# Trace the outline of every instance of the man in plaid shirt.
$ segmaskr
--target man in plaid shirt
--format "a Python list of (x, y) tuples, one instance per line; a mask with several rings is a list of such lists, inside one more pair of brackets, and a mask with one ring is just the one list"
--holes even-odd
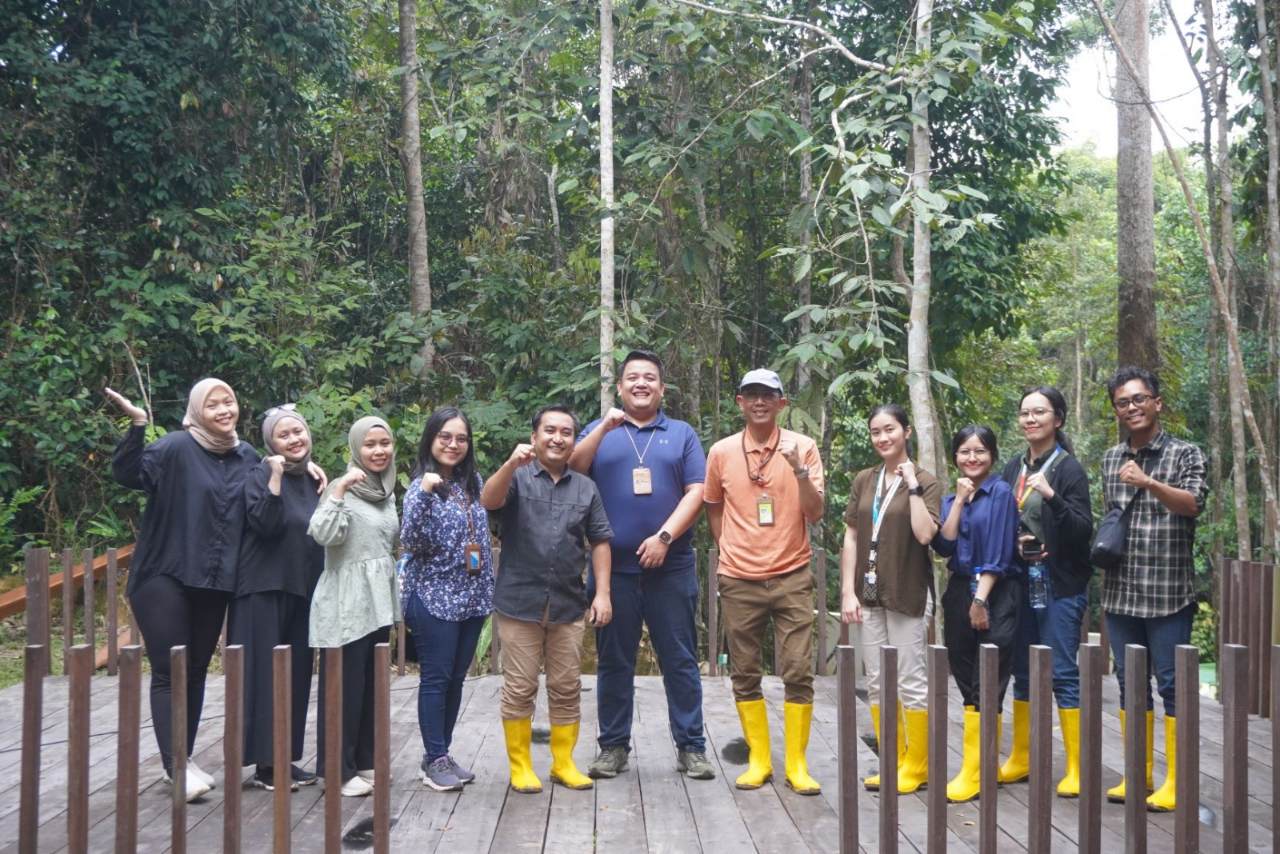
[[(1102, 464), (1105, 507), (1124, 507), (1133, 499), (1122, 565), (1104, 575), (1103, 605), (1123, 706), (1126, 683), (1124, 652), (1127, 643), (1148, 647), (1148, 674), (1135, 676), (1134, 689), (1147, 692), (1146, 784), (1149, 791), (1153, 785), (1153, 718), (1150, 677), (1153, 672), (1165, 707), (1167, 776), (1162, 786), (1147, 798), (1148, 810), (1173, 811), (1176, 802), (1174, 653), (1176, 645), (1189, 643), (1195, 606), (1193, 546), (1197, 516), (1202, 512), (1208, 490), (1205, 457), (1199, 447), (1171, 436), (1160, 427), (1160, 414), (1163, 408), (1158, 378), (1149, 370), (1125, 365), (1106, 383), (1120, 426), (1128, 432), (1128, 440), (1105, 451)], [(1125, 801), (1124, 780), (1106, 793), (1111, 801)], [(1122, 732), (1126, 725), (1122, 707)]]

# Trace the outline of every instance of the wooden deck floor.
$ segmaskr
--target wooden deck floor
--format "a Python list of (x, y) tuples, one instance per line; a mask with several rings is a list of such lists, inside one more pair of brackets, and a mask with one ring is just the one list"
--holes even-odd
[[(709, 752), (719, 774), (713, 782), (689, 781), (676, 772), (660, 678), (639, 678), (631, 770), (582, 793), (548, 785), (539, 796), (510, 793), (497, 702), (500, 676), (469, 680), (453, 747), (456, 757), (476, 770), (479, 779), (461, 794), (428, 791), (416, 778), (422, 750), (416, 723), (416, 676), (392, 681), (392, 848), (399, 852), (564, 852), (835, 851), (837, 836), (835, 679), (820, 677), (809, 757), (812, 775), (825, 786), (821, 797), (799, 797), (782, 785), (781, 683), (766, 679), (778, 783), (750, 793), (736, 790), (731, 783), (746, 761), (728, 679), (706, 678), (704, 703)], [(111, 851), (113, 832), (117, 679), (101, 676), (93, 681), (91, 733), (91, 851)], [(67, 685), (64, 677), (50, 677), (45, 686), (45, 738), (42, 758), (40, 851), (62, 851), (65, 843), (65, 756)], [(189, 851), (217, 851), (221, 843), (222, 804), (221, 769), (222, 683), (211, 679), (195, 759), (219, 779), (219, 788), (188, 807)], [(16, 850), (21, 685), (0, 692), (0, 841), (0, 851)], [(1206, 699), (1202, 705), (1202, 849), (1221, 852), (1223, 840), (1215, 828), (1222, 806), (1221, 708)], [(169, 804), (148, 719), (142, 743), (139, 851), (158, 852), (168, 850)], [(1253, 851), (1271, 851), (1272, 746), (1267, 721), (1252, 721), (1250, 728), (1250, 837)], [(322, 851), (323, 806), (321, 785), (293, 794), (293, 850)], [(1027, 786), (1015, 784), (999, 791), (1000, 851), (1023, 851), (1028, 837)], [(247, 788), (243, 796), (243, 851), (266, 852), (271, 846), (271, 794)], [(1113, 678), (1106, 678), (1104, 786), (1117, 781), (1123, 766)], [(926, 811), (923, 796), (900, 798), (900, 848), (907, 852), (923, 850)], [(345, 847), (351, 851), (371, 848), (371, 799), (344, 801)], [(961, 852), (977, 849), (977, 802), (948, 808), (949, 850)], [(1076, 850), (1077, 802), (1054, 799), (1052, 820), (1055, 850)], [(584, 769), (595, 751), (594, 677), (585, 677), (582, 736), (575, 758)], [(878, 795), (860, 793), (861, 842), (866, 851), (877, 851)], [(1104, 806), (1102, 850), (1124, 851), (1122, 805)], [(535, 723), (534, 762), (545, 783), (549, 762), (544, 709), (540, 707)], [(1172, 850), (1172, 816), (1149, 816), (1151, 851)], [(953, 707), (949, 767), (957, 769), (960, 757), (960, 713)], [(869, 773), (877, 762), (869, 749), (859, 744), (859, 773)], [(314, 702), (308, 741), (307, 767), (314, 761)], [(870, 731), (865, 706), (859, 705), (860, 730)], [(1162, 744), (1157, 744), (1157, 777), (1163, 773)]]

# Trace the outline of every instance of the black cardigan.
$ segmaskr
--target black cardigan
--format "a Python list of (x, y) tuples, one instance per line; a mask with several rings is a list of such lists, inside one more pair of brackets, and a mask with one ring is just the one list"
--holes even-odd
[(188, 587), (227, 592), (234, 590), (236, 565), (244, 521), (242, 489), (246, 475), (259, 460), (256, 451), (245, 441), (224, 455), (206, 451), (185, 431), (173, 431), (144, 448), (145, 424), (132, 426), (114, 451), (112, 474), (121, 485), (146, 492), (148, 499), (131, 564), (127, 589), (131, 596), (144, 581), (156, 575), (168, 575)]
[[(1055, 493), (1053, 498), (1043, 502), (1042, 522), (1044, 529), (1044, 544), (1049, 554), (1050, 579), (1054, 599), (1086, 592), (1093, 570), (1089, 560), (1093, 526), (1088, 477), (1083, 467), (1073, 454), (1065, 454), (1048, 475), (1049, 484)], [(1006, 463), (1001, 477), (1016, 490), (1023, 457), (1019, 456)], [(1025, 568), (1025, 563), (1015, 549), (1015, 560)]]
[(317, 483), (306, 473), (282, 475), (280, 496), (269, 491), (270, 468), (264, 460), (250, 471), (244, 486), (245, 529), (241, 541), (235, 592), (237, 596), (263, 592), (282, 592), (309, 599), (324, 568), (324, 550), (307, 533), (309, 522), (318, 504)]

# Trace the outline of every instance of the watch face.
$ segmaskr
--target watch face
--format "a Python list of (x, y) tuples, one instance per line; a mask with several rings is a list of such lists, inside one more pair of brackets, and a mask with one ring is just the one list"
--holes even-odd
[(667, 544), (669, 545), (672, 539), (671, 535), (665, 531), (661, 531), (659, 534), (659, 539), (663, 544)]

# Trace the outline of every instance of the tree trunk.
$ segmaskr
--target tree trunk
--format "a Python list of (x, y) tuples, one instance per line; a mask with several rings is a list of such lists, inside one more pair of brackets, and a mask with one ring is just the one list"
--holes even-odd
[(614, 399), (614, 278), (614, 183), (612, 103), (613, 91), (613, 17), (612, 0), (600, 0), (600, 88), (599, 103), (600, 149), (599, 157), (601, 205), (603, 213), (600, 223), (600, 413), (602, 417), (612, 407)]
[[(800, 122), (806, 133), (812, 133), (812, 56), (807, 56), (802, 62), (797, 84)], [(807, 210), (811, 207), (813, 190), (812, 177), (812, 159), (811, 146), (805, 145), (800, 152), (799, 175), (799, 190), (800, 202)], [(812, 276), (810, 267), (799, 283), (798, 304), (803, 305), (812, 304)], [(807, 394), (811, 379), (811, 373), (807, 364), (801, 363), (797, 368), (796, 378), (797, 396)], [(807, 255), (812, 249), (812, 231), (807, 212), (801, 239), (803, 250)], [(807, 313), (801, 316), (799, 330), (802, 339), (811, 333), (811, 318)], [(808, 39), (801, 42), (801, 49), (807, 52), (810, 48)], [(825, 401), (825, 393), (820, 400)], [(819, 411), (824, 406), (820, 402)]]
[[(423, 188), (418, 95), (418, 56), (416, 42), (417, 0), (399, 0), (399, 42), (400, 64), (405, 69), (401, 77), (401, 96), (402, 118), (400, 154), (406, 182), (406, 217), (408, 225), (408, 266), (410, 285), (410, 311), (416, 317), (430, 319), (432, 309), (427, 226)], [(431, 368), (434, 354), (433, 341), (428, 331), (414, 362), (416, 376), (425, 377)]]
[[(932, 473), (939, 473), (937, 420), (931, 390), (929, 315), (932, 277), (931, 258), (931, 223), (918, 216), (913, 216), (912, 273), (907, 341), (907, 383), (921, 467)], [(926, 85), (913, 94), (913, 112), (915, 116), (911, 132), (911, 184), (915, 193), (929, 188), (931, 165), (931, 146), (929, 122), (929, 92)], [(926, 57), (931, 52), (931, 21), (934, 0), (916, 0), (916, 52)]]
[(1118, 7), (1117, 30), (1137, 75), (1136, 79), (1123, 67), (1117, 69), (1115, 91), (1118, 125), (1117, 170), (1117, 255), (1118, 289), (1117, 336), (1118, 362), (1158, 370), (1159, 363), (1154, 292), (1155, 274), (1154, 247), (1154, 198), (1150, 121), (1139, 92), (1148, 90), (1149, 8), (1148, 0), (1127, 0)]
[[(1271, 75), (1280, 68), (1280, 31), (1276, 37), (1276, 54), (1273, 62), (1270, 47), (1265, 0), (1255, 0), (1255, 11), (1259, 52), (1259, 74), (1261, 85), (1267, 146), (1266, 221), (1266, 281), (1272, 315), (1271, 332), (1269, 337), (1268, 358), (1272, 372), (1275, 376), (1277, 399), (1280, 403), (1280, 372), (1276, 366), (1280, 360), (1280, 320), (1275, 315), (1280, 309), (1280, 186), (1280, 120), (1277, 115), (1276, 94)], [(1267, 525), (1273, 529), (1273, 558), (1280, 555), (1280, 533), (1275, 532), (1275, 519)], [(1280, 478), (1280, 468), (1274, 473)]]

